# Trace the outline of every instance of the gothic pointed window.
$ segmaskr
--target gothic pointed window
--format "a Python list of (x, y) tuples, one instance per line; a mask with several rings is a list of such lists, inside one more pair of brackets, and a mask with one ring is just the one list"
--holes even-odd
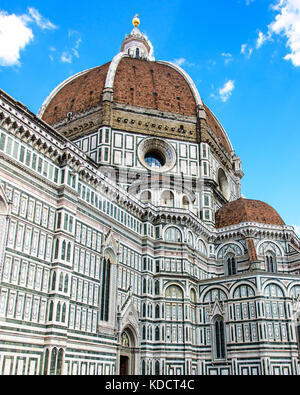
[(61, 322), (65, 322), (66, 312), (66, 304), (65, 303), (63, 304), (62, 313)]
[(56, 284), (56, 273), (54, 270), (52, 277), (52, 283), (51, 290), (55, 290)]
[(216, 316), (213, 322), (214, 338), (214, 353), (215, 359), (225, 359), (225, 330), (223, 318), (220, 316)]
[(235, 275), (237, 273), (237, 269), (236, 260), (234, 256), (230, 256), (226, 258), (227, 268), (227, 275), (232, 276), (230, 275)]
[(57, 375), (61, 375), (62, 373), (63, 360), (64, 350), (62, 349), (60, 349), (58, 353), (57, 361), (56, 374)]
[(61, 273), (60, 276), (59, 282), (59, 286), (58, 290), (61, 291), (62, 291), (63, 285), (63, 273)]
[(102, 273), (102, 283), (101, 302), (100, 319), (103, 321), (108, 321), (109, 319), (109, 304), (110, 282), (110, 278), (111, 264), (109, 259), (104, 258), (103, 260)]
[(155, 291), (155, 295), (159, 295), (160, 293), (160, 284), (159, 280), (156, 280), (155, 283), (155, 287), (154, 285)]
[(59, 245), (59, 241), (60, 240), (56, 239), (55, 244), (54, 259), (57, 259), (58, 257)]
[(142, 339), (145, 340), (146, 338), (146, 329), (145, 324), (142, 329)]
[(160, 306), (157, 304), (155, 308), (155, 318), (160, 318)]
[(156, 361), (155, 364), (155, 375), (159, 375), (160, 373), (160, 365), (159, 361)]
[(58, 302), (56, 310), (56, 321), (60, 321), (60, 318), (61, 306), (60, 302)]
[(67, 248), (67, 256), (66, 258), (67, 262), (70, 262), (71, 256), (71, 244), (69, 241)]
[(48, 318), (49, 321), (52, 321), (53, 313), (53, 301), (50, 301), (49, 309)]
[(269, 272), (276, 272), (277, 268), (276, 267), (276, 261), (275, 256), (271, 253), (267, 253), (265, 257), (265, 263), (266, 271)]
[(159, 327), (156, 327), (155, 330), (155, 340), (158, 341), (160, 340), (160, 336)]
[(57, 348), (53, 348), (51, 354), (50, 371), (50, 375), (55, 375), (56, 367), (57, 350)]
[(61, 259), (64, 260), (65, 260), (66, 252), (66, 244), (65, 239), (62, 244)]
[(67, 293), (68, 291), (68, 279), (69, 279), (68, 275), (65, 276), (64, 285), (64, 292)]
[(48, 367), (49, 355), (49, 349), (46, 349), (44, 359), (44, 365), (43, 374), (46, 375), (47, 375), (48, 371)]

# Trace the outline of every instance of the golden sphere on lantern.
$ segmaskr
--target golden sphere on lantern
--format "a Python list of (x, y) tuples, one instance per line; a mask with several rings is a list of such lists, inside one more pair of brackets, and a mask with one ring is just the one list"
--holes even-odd
[(140, 25), (140, 21), (138, 17), (138, 14), (136, 14), (133, 19), (132, 22), (135, 27), (138, 27)]

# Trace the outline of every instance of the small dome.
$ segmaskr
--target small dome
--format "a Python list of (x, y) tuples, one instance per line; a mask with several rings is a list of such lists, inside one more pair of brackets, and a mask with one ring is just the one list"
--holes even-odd
[(238, 224), (245, 222), (255, 222), (264, 224), (275, 225), (286, 225), (282, 219), (276, 211), (276, 210), (266, 203), (258, 200), (253, 200), (240, 198), (237, 200), (233, 201), (226, 204), (217, 211), (215, 217), (216, 228), (221, 228), (230, 226)]

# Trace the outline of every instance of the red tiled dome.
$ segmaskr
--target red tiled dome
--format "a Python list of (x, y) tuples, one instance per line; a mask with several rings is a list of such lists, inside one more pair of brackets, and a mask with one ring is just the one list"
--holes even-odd
[[(115, 76), (114, 85), (114, 102), (137, 106), (164, 111), (188, 115), (189, 116), (196, 116), (196, 102), (192, 90), (182, 74), (170, 66), (153, 61), (144, 60), (130, 57), (123, 57), (118, 65)], [(68, 112), (75, 114), (97, 106), (102, 103), (102, 95), (110, 63), (106, 63), (105, 65), (91, 69), (66, 82), (57, 92), (47, 105), (43, 113), (42, 118), (44, 121), (52, 125), (61, 120), (67, 117)]]
[(82, 74), (66, 83), (51, 99), (43, 113), (42, 118), (44, 121), (51, 125), (66, 118), (68, 113), (71, 112), (74, 114), (84, 111), (97, 106), (102, 102), (102, 92), (104, 88), (106, 77), (110, 63), (107, 63), (99, 67), (94, 68)]
[(258, 200), (253, 200), (241, 198), (240, 199), (227, 203), (216, 212), (215, 219), (216, 228), (221, 228), (230, 226), (245, 222), (256, 222), (264, 224), (277, 225), (286, 225), (282, 219), (279, 215), (276, 210), (266, 203)]

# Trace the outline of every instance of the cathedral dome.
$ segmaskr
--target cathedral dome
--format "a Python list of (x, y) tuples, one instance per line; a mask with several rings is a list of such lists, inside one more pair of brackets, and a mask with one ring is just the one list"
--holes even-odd
[(71, 77), (57, 87), (48, 97), (44, 105), (40, 111), (42, 119), (49, 124), (52, 125), (67, 118), (69, 113), (76, 114), (98, 106), (102, 101), (102, 94), (104, 87), (107, 73), (109, 68), (110, 62), (103, 65), (77, 74)]
[(109, 62), (103, 65), (86, 70), (68, 78), (54, 89), (44, 102), (38, 114), (40, 118), (70, 139), (74, 140), (90, 134), (102, 127), (109, 127), (143, 134), (194, 142), (201, 142), (210, 144), (213, 150), (221, 159), (223, 164), (228, 168), (234, 167), (233, 158), (234, 151), (228, 135), (212, 111), (203, 103), (195, 84), (189, 75), (179, 66), (170, 62), (155, 60), (153, 46), (146, 36), (138, 30), (139, 20), (136, 14), (133, 20), (134, 27), (131, 33), (125, 37), (122, 43), (120, 52)]
[[(114, 72), (113, 91), (113, 102), (136, 106), (144, 108), (196, 117), (196, 100), (193, 92), (188, 82), (183, 74), (169, 64), (143, 59), (136, 58), (124, 55), (116, 65)], [(72, 77), (59, 86), (48, 99), (42, 115), (43, 120), (52, 125), (66, 118), (68, 113), (72, 113), (73, 116), (78, 113), (83, 113), (90, 109), (101, 105), (103, 98), (103, 90), (107, 86), (106, 82), (110, 68), (111, 62), (106, 64), (80, 73)]]
[(230, 226), (246, 222), (255, 222), (264, 224), (275, 225), (286, 225), (282, 219), (279, 215), (276, 210), (266, 203), (258, 200), (253, 200), (240, 198), (236, 200), (226, 204), (217, 211), (215, 215), (215, 220), (216, 228), (221, 228)]

